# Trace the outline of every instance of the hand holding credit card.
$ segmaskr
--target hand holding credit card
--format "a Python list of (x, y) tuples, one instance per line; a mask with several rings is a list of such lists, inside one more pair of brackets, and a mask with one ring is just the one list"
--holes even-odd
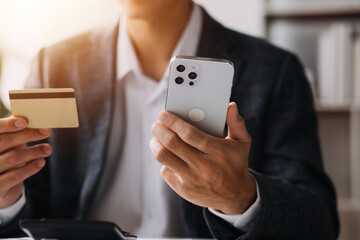
[(79, 125), (74, 89), (70, 88), (55, 88), (53, 89), (40, 89), (18, 90), (10, 90), (9, 94), (12, 116), (21, 117), (25, 118), (28, 123), (27, 128), (77, 128)]

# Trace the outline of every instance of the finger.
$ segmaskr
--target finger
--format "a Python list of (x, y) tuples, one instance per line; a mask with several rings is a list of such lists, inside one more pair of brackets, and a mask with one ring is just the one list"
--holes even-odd
[(18, 117), (14, 117), (10, 118), (6, 118), (0, 119), (0, 134), (3, 133), (15, 132), (19, 131), (23, 129), (27, 126), (27, 123), (25, 119)]
[(174, 171), (180, 175), (187, 176), (190, 174), (190, 169), (188, 165), (183, 161), (164, 147), (156, 138), (152, 138), (149, 144), (152, 152), (152, 153), (158, 162), (166, 166)]
[(161, 123), (157, 122), (152, 126), (152, 132), (154, 136), (158, 139), (162, 146), (169, 150), (178, 157), (187, 163), (187, 164), (192, 165), (195, 159), (199, 159), (203, 153), (191, 146), (184, 142), (177, 134), (165, 127), (161, 124)]
[(14, 147), (13, 150), (14, 148), (17, 149), (22, 149), (27, 148), (27, 144), (25, 143), (26, 144), (22, 144)]
[(229, 104), (227, 117), (228, 133), (228, 138), (239, 141), (247, 142), (249, 139), (249, 135), (247, 131), (245, 123), (242, 117), (239, 115), (236, 103), (233, 102)]
[(40, 145), (39, 145), (23, 149), (14, 149), (5, 153), (1, 155), (0, 156), (0, 173), (2, 173), (11, 169), (21, 166), (30, 161), (37, 159), (48, 157), (51, 153), (51, 148), (49, 144), (42, 144)]
[(160, 172), (161, 176), (165, 181), (177, 194), (181, 196), (181, 191), (182, 179), (172, 170), (166, 166), (163, 166)]
[[(12, 192), (13, 193), (17, 195), (19, 196), (17, 197), (21, 197), (21, 194), (23, 190), (24, 186), (24, 184), (22, 183), (20, 183), (16, 185), (11, 188), (10, 188), (8, 193)], [(20, 193), (20, 196), (17, 194)]]
[(173, 114), (165, 111), (164, 111), (159, 114), (159, 119), (162, 124), (177, 134), (184, 142), (197, 149), (205, 153), (207, 153), (214, 146), (216, 138), (201, 131), (197, 128), (186, 122), (180, 118)]
[(49, 129), (26, 129), (19, 132), (12, 133), (8, 133), (0, 134), (0, 152), (4, 152), (14, 147), (31, 142), (42, 140), (49, 137), (51, 133)]
[(45, 165), (45, 159), (38, 159), (31, 162), (20, 168), (17, 168), (0, 175), (0, 195), (2, 196), (6, 195), (9, 190), (10, 189), (18, 184), (22, 183), (23, 181), (32, 176), (41, 170)]
[(26, 144), (21, 144), (13, 147), (7, 150), (8, 151), (10, 151), (14, 149), (24, 149), (28, 147), (29, 146), (25, 143)]

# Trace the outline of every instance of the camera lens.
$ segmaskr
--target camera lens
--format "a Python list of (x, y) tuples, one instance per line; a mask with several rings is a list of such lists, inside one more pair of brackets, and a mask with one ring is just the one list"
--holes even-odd
[(178, 84), (182, 84), (184, 81), (184, 79), (180, 77), (177, 77), (175, 80), (176, 83)]
[(190, 72), (188, 76), (190, 79), (195, 80), (193, 79), (197, 78), (197, 74), (194, 72)]
[(194, 84), (193, 80), (192, 82), (191, 80), (189, 83), (190, 86), (193, 86)]
[(185, 66), (183, 65), (178, 65), (177, 67), (177, 71), (180, 72), (184, 72), (185, 70)]

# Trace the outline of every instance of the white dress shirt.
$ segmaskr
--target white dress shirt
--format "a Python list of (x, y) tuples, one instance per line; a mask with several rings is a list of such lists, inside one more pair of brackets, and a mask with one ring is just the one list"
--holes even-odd
[[(152, 124), (157, 121), (159, 112), (164, 110), (165, 96), (169, 69), (169, 65), (160, 82), (156, 82), (143, 74), (126, 28), (126, 18), (122, 18), (119, 26), (117, 79), (115, 109), (113, 119), (113, 125), (111, 133), (109, 150), (103, 178), (96, 196), (94, 205), (89, 215), (89, 219), (112, 221), (125, 230), (142, 237), (184, 237), (184, 231), (181, 221), (181, 199), (162, 179), (160, 175), (161, 166), (152, 155), (148, 145), (152, 137), (151, 128)], [(202, 23), (202, 11), (195, 3), (187, 26), (172, 55), (195, 55), (199, 43)], [(257, 200), (247, 211), (240, 215), (229, 216), (210, 209), (212, 213), (222, 218), (239, 229), (245, 232), (249, 230), (260, 209), (260, 196), (258, 192)], [(12, 207), (0, 210), (0, 218), (5, 223), (11, 220), (21, 209), (25, 202), (24, 196)]]
[(25, 204), (26, 202), (25, 192), (24, 189), (22, 195), (16, 203), (9, 207), (4, 209), (0, 209), (0, 226), (3, 225), (4, 225), (12, 220), (21, 210)]

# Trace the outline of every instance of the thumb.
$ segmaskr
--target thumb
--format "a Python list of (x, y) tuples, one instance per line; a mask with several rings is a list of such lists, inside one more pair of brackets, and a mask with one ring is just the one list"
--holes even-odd
[(237, 106), (235, 102), (231, 102), (228, 107), (227, 119), (228, 131), (228, 138), (239, 141), (246, 141), (246, 143), (249, 139), (249, 135), (246, 129), (245, 123), (242, 117), (239, 115)]

